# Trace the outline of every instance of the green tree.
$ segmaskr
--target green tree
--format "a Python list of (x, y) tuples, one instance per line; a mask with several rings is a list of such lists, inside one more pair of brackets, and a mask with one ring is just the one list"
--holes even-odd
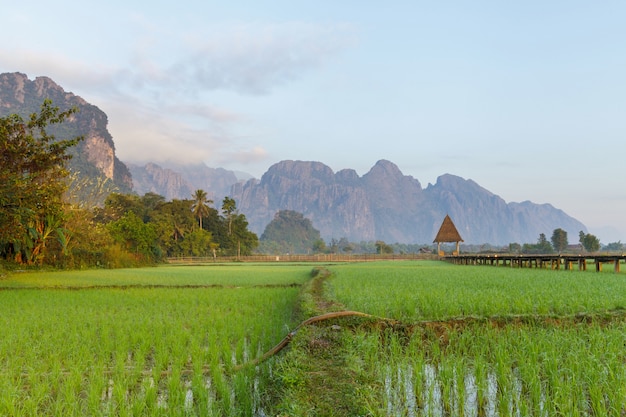
[(182, 244), (185, 249), (185, 254), (193, 256), (207, 256), (211, 250), (212, 238), (211, 233), (203, 229), (194, 230), (187, 234), (182, 243)]
[(595, 252), (599, 250), (601, 246), (598, 238), (594, 235), (590, 234), (585, 234), (582, 230), (579, 233), (579, 241), (587, 252)]
[(611, 252), (623, 252), (624, 250), (624, 245), (620, 242), (622, 241), (618, 241), (616, 242), (612, 242), (607, 244), (604, 248), (604, 250)]
[(136, 195), (116, 193), (111, 193), (105, 200), (103, 208), (94, 208), (95, 220), (103, 224), (118, 220), (128, 212), (133, 212), (138, 217), (142, 219), (146, 217), (145, 209), (140, 197)]
[(142, 206), (143, 212), (143, 219), (145, 223), (151, 220), (155, 213), (157, 213), (160, 207), (165, 204), (165, 197), (155, 193), (149, 192), (140, 197), (140, 201)]
[(192, 208), (194, 216), (199, 219), (199, 223), (200, 229), (203, 229), (203, 224), (202, 219), (209, 214), (209, 204), (213, 204), (213, 201), (207, 198), (207, 194), (204, 190), (198, 189), (192, 195), (194, 201)]
[(381, 254), (391, 254), (394, 252), (393, 247), (387, 244), (383, 241), (380, 241), (380, 240), (375, 242), (376, 249), (376, 253)]
[(325, 242), (323, 239), (319, 238), (314, 241), (312, 245), (312, 249), (314, 253), (324, 253), (327, 251), (327, 247)]
[(158, 237), (159, 243), (166, 255), (172, 257), (178, 256), (193, 255), (187, 251), (187, 246), (183, 243), (188, 236), (188, 234), (194, 230), (196, 223), (192, 210), (193, 200), (181, 200), (176, 199), (159, 205), (151, 214), (151, 218), (158, 232)]
[[(266, 227), (260, 238), (261, 242), (275, 242), (281, 253), (306, 253), (313, 248), (314, 251), (321, 252), (319, 245), (314, 249), (314, 242), (322, 241), (319, 230), (315, 229), (309, 219), (304, 217), (302, 213), (290, 210), (280, 210), (275, 214), (273, 219)], [(326, 249), (324, 244), (323, 250)]]
[(130, 252), (143, 257), (148, 260), (157, 260), (160, 256), (160, 248), (155, 244), (157, 240), (157, 234), (154, 225), (149, 223), (144, 223), (134, 212), (129, 211), (119, 219), (108, 224), (107, 227), (115, 241), (121, 244)]
[(258, 236), (248, 229), (248, 222), (245, 215), (239, 213), (231, 216), (229, 223), (231, 226), (231, 233), (228, 237), (228, 245), (222, 246), (222, 251), (229, 255), (251, 255), (258, 246), (259, 242)]
[(59, 260), (62, 266), (68, 267), (81, 268), (107, 265), (109, 263), (107, 257), (107, 251), (115, 244), (105, 224), (94, 221), (94, 211), (72, 206), (68, 210), (64, 240), (61, 245), (64, 249), (62, 255)]
[(560, 252), (566, 250), (568, 245), (568, 241), (567, 232), (560, 228), (556, 228), (553, 232), (551, 239), (552, 246), (555, 251)]
[(228, 227), (227, 228), (229, 237), (232, 233), (232, 224), (234, 215), (237, 213), (236, 203), (235, 200), (227, 196), (223, 199), (222, 207), (222, 211), (226, 219)]
[(547, 239), (544, 233), (541, 233), (538, 240), (537, 247), (540, 253), (552, 253), (553, 249), (550, 243)]
[(65, 222), (63, 206), (63, 195), (67, 185), (64, 180), (68, 175), (66, 164), (72, 156), (67, 151), (81, 141), (82, 137), (58, 140), (45, 130), (51, 125), (60, 124), (77, 111), (75, 108), (62, 112), (48, 100), (44, 100), (39, 114), (33, 113), (27, 121), (15, 114), (0, 119), (0, 256), (18, 261), (32, 263), (35, 259), (43, 261), (46, 250), (46, 242), (58, 231), (62, 229), (61, 225)]
[(536, 244), (531, 244), (525, 243), (522, 247), (522, 253), (527, 254), (548, 254), (553, 252), (552, 246), (546, 237), (544, 233), (541, 233)]

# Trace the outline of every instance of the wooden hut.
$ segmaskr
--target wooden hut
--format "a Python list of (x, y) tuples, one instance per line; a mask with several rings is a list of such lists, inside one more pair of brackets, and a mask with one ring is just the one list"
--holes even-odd
[(463, 240), (460, 235), (457, 229), (449, 216), (450, 215), (446, 215), (438, 232), (433, 242), (433, 243), (437, 243), (437, 252), (440, 256), (444, 255), (440, 249), (441, 242), (456, 242), (456, 250), (453, 255), (459, 255), (459, 245)]

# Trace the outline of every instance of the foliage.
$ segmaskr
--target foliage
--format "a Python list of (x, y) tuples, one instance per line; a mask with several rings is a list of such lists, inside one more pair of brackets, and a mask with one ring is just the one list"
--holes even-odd
[(313, 242), (312, 249), (314, 253), (325, 253), (327, 250), (327, 248), (324, 240), (320, 238), (321, 239), (317, 239)]
[(105, 224), (115, 240), (132, 253), (139, 254), (144, 260), (157, 261), (162, 257), (193, 256), (229, 255), (250, 255), (259, 242), (257, 236), (248, 230), (248, 224), (244, 215), (237, 212), (234, 200), (228, 204), (229, 210), (224, 212), (227, 217), (220, 216), (218, 211), (208, 205), (212, 202), (206, 198), (206, 192), (198, 189), (194, 194), (194, 200), (177, 200), (167, 201), (161, 196), (150, 192), (141, 197), (133, 195), (113, 194), (107, 198), (104, 208), (96, 210), (96, 218), (98, 222)]
[(560, 228), (556, 228), (553, 232), (551, 239), (552, 246), (555, 251), (560, 252), (567, 250), (568, 243), (567, 232)]
[(391, 254), (394, 252), (393, 247), (387, 244), (383, 241), (378, 240), (380, 241), (376, 241), (375, 246), (376, 244), (377, 253), (382, 254)]
[(274, 242), (277, 253), (308, 253), (312, 250), (317, 253), (325, 251), (325, 244), (321, 246), (320, 242), (325, 243), (321, 239), (319, 230), (315, 229), (309, 219), (304, 217), (302, 213), (290, 210), (280, 210), (275, 214), (274, 218), (266, 227), (260, 239), (263, 243)]
[(198, 218), (200, 230), (203, 228), (202, 222), (203, 218), (209, 216), (209, 207), (208, 205), (213, 203), (213, 201), (207, 198), (207, 194), (204, 190), (198, 189), (192, 194), (193, 200), (193, 205), (192, 207), (194, 216)]
[(590, 234), (585, 234), (582, 230), (579, 233), (579, 241), (583, 246), (586, 251), (591, 252), (595, 252), (599, 250), (601, 246), (598, 238), (594, 235)]
[(624, 244), (622, 244), (620, 240), (616, 242), (612, 242), (604, 246), (603, 249), (609, 252), (623, 252), (624, 250)]
[(33, 113), (27, 122), (16, 114), (0, 118), (0, 208), (0, 257), (7, 259), (12, 259), (19, 263), (43, 263), (48, 253), (47, 242), (55, 236), (63, 240), (63, 225), (65, 221), (62, 196), (66, 188), (64, 179), (68, 174), (66, 163), (71, 157), (68, 153), (69, 149), (77, 144), (83, 138), (65, 139), (58, 140), (46, 131), (48, 126), (61, 123), (75, 113), (76, 108), (61, 112), (48, 100), (44, 100), (39, 114)]
[(553, 247), (547, 239), (545, 234), (541, 233), (536, 244), (531, 244), (525, 243), (522, 247), (522, 253), (527, 254), (549, 254), (553, 252)]
[(111, 222), (106, 226), (114, 240), (114, 241), (122, 245), (130, 252), (149, 260), (158, 260), (160, 248), (154, 244), (157, 240), (156, 230), (153, 223), (145, 223), (132, 211), (128, 211), (117, 220)]
[(114, 181), (104, 176), (94, 168), (96, 172), (92, 174), (85, 175), (85, 172), (70, 168), (70, 173), (67, 179), (68, 188), (64, 196), (64, 200), (71, 205), (79, 208), (90, 209), (103, 205), (106, 198), (111, 194), (120, 192), (120, 188), (116, 185)]
[(229, 237), (233, 232), (233, 219), (237, 212), (236, 204), (235, 200), (227, 196), (223, 199), (222, 208), (222, 212), (226, 218), (228, 227), (227, 228)]

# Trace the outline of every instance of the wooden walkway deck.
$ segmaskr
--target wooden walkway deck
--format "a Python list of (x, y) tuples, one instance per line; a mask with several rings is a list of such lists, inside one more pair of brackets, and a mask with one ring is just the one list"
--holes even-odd
[(485, 265), (536, 268), (543, 268), (557, 270), (562, 269), (567, 270), (571, 270), (577, 265), (579, 270), (583, 271), (587, 270), (587, 263), (595, 264), (595, 268), (597, 272), (602, 272), (602, 264), (612, 264), (616, 273), (620, 273), (620, 264), (626, 260), (626, 255), (567, 255), (563, 254), (555, 255), (526, 255), (504, 254), (463, 254), (452, 256), (445, 256), (440, 259), (456, 264), (465, 265)]

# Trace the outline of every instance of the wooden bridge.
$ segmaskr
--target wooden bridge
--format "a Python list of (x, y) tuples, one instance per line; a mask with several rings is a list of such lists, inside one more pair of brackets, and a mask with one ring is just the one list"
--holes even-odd
[(616, 273), (620, 272), (620, 263), (626, 260), (626, 255), (577, 255), (557, 254), (552, 255), (546, 254), (527, 255), (505, 254), (463, 254), (451, 256), (442, 256), (442, 260), (456, 264), (467, 265), (485, 265), (536, 268), (543, 268), (556, 270), (560, 269), (571, 270), (577, 265), (579, 270), (583, 271), (587, 270), (587, 263), (593, 263), (597, 272), (602, 272), (602, 264), (612, 264)]

